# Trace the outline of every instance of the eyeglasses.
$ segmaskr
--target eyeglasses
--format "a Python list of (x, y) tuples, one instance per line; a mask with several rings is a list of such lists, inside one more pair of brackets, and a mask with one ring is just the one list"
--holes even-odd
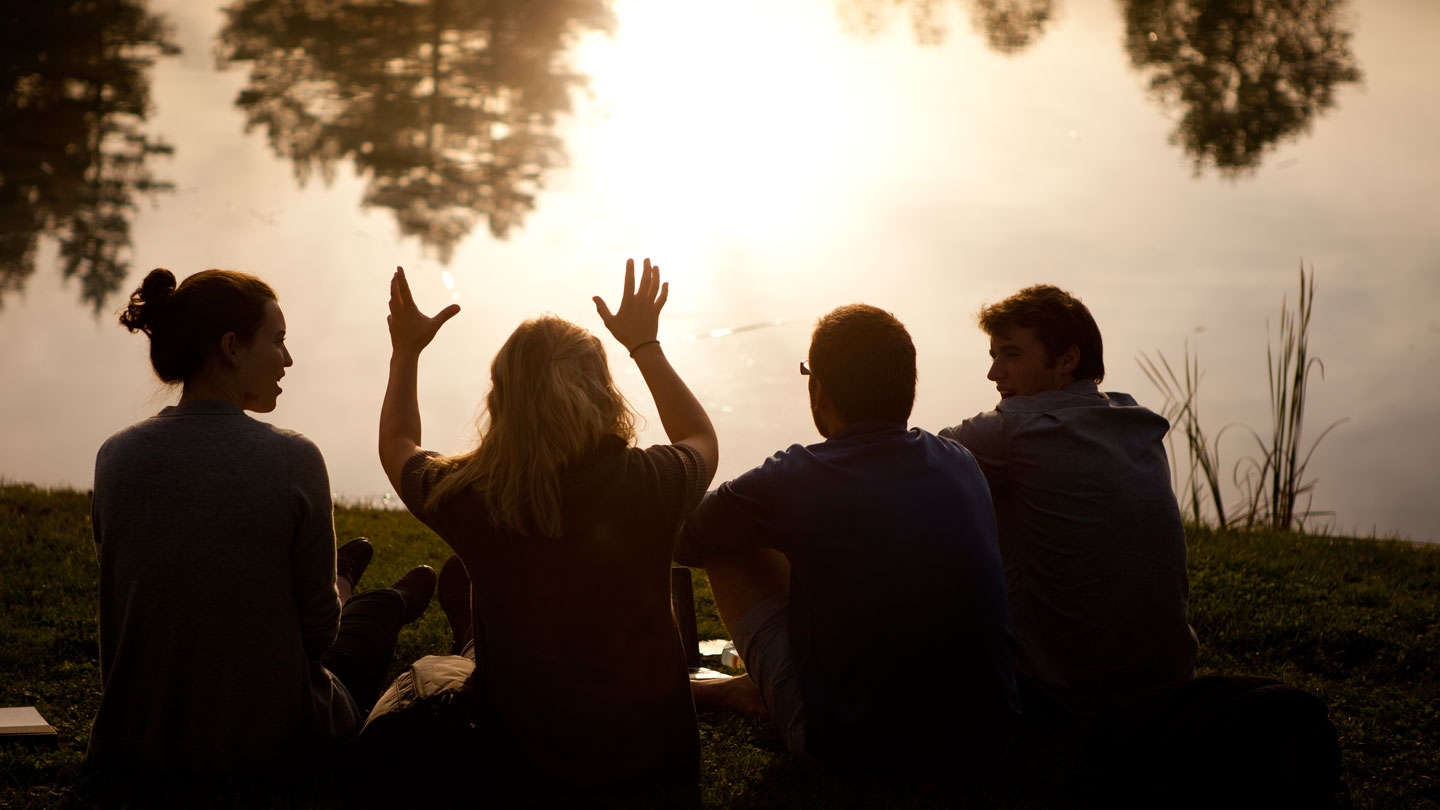
[(799, 365), (800, 369), (800, 374), (803, 376), (810, 376), (812, 372), (808, 366), (808, 361), (802, 360)]

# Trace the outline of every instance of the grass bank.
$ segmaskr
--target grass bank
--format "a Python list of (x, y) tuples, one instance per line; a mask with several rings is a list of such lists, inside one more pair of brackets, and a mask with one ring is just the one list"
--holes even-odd
[[(1204, 673), (1253, 674), (1286, 680), (1324, 698), (1340, 733), (1345, 776), (1358, 808), (1440, 808), (1440, 549), (1398, 542), (1316, 537), (1270, 532), (1245, 533), (1197, 528), (1190, 530), (1191, 620), (1200, 641), (1200, 668)], [(33, 705), (61, 732), (57, 749), (0, 744), (0, 808), (82, 807), (74, 791), (99, 693), (96, 611), (97, 575), (86, 494), (3, 484), (0, 500), (0, 706)], [(702, 714), (703, 770), (699, 805), (706, 808), (872, 807), (933, 807), (1082, 808), (1084, 777), (1078, 739), (1021, 737), (1000, 784), (968, 794), (899, 791), (846, 778), (813, 774), (791, 764), (769, 730), (741, 718)], [(427, 563), (438, 568), (448, 555), (442, 542), (407, 513), (341, 507), (335, 516), (339, 537), (369, 536), (378, 548), (366, 584), (386, 583), (414, 564)], [(330, 782), (323, 780), (285, 792), (242, 790), (220, 804), (235, 807), (342, 807)], [(434, 609), (400, 636), (397, 663), (447, 647), (448, 630), (440, 611)], [(724, 635), (700, 576), (696, 592), (702, 638)], [(576, 658), (604, 654), (577, 641)]]

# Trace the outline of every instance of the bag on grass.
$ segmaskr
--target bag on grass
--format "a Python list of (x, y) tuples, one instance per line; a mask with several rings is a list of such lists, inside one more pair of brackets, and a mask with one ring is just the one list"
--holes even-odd
[(421, 801), (467, 799), (474, 803), (478, 786), (495, 782), (485, 776), (504, 766), (497, 762), (497, 725), (487, 697), (472, 684), (475, 661), (459, 655), (431, 655), (419, 659), (397, 677), (377, 703), (364, 724), (356, 747), (354, 788), (361, 798), (376, 805), (405, 806)]
[(1206, 676), (1190, 681), (1165, 698), (1140, 709), (1117, 711), (1097, 719), (1090, 747), (1101, 803), (1109, 806), (1195, 808), (1288, 808), (1325, 810), (1349, 807), (1348, 790), (1342, 781), (1338, 737), (1324, 701), (1306, 691), (1272, 679), (1247, 676)]

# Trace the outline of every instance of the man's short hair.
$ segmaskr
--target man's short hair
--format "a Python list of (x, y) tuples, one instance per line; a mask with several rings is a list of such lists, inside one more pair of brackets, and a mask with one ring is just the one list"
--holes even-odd
[(980, 328), (992, 337), (1021, 328), (1032, 328), (1052, 361), (1072, 345), (1079, 349), (1079, 361), (1072, 373), (1073, 379), (1101, 382), (1104, 376), (1103, 346), (1100, 331), (1091, 313), (1078, 298), (1052, 285), (1032, 285), (996, 304), (982, 306), (979, 315)]
[(819, 319), (812, 335), (809, 357), (811, 372), (833, 402), (836, 410), (847, 422), (876, 421), (908, 421), (914, 403), (916, 383), (916, 350), (907, 329), (890, 313), (866, 304), (850, 304), (836, 309)]

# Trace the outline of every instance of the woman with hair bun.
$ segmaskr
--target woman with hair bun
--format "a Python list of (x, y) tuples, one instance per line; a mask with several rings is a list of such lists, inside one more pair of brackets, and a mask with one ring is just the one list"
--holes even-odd
[(398, 629), (422, 614), (434, 591), (435, 574), (425, 565), (411, 570), (392, 587), (350, 596), (373, 551), (364, 538), (345, 545), (337, 560), (328, 474), (319, 449), (302, 435), (268, 425), (244, 414), (273, 412), (292, 358), (285, 344), (286, 323), (273, 290), (256, 276), (225, 270), (200, 271), (178, 285), (171, 271), (156, 268), (135, 291), (118, 319), (129, 331), (147, 334), (153, 370), (163, 382), (180, 386), (180, 402), (110, 437), (97, 452), (92, 523), (100, 567), (100, 659), (103, 692), (89, 743), (88, 760), (95, 768), (148, 773), (253, 774), (294, 769), (354, 733), (383, 688)]
[[(403, 502), (457, 553), (442, 571), (440, 598), (459, 646), (474, 664), (467, 684), (462, 667), (460, 699), (448, 703), (469, 713), (438, 728), (478, 730), (440, 744), (434, 715), (422, 712), (419, 726), (388, 722), (385, 709), (407, 702), (400, 681), (383, 697), (361, 737), (362, 749), (379, 748), (392, 766), (371, 772), (414, 773), (406, 767), (452, 763), (473, 775), (458, 789), (473, 797), (476, 786), (500, 790), (522, 783), (527, 792), (694, 787), (698, 778), (699, 739), (686, 662), (671, 608), (671, 558), (678, 529), (705, 492), (718, 462), (718, 441), (707, 414), (664, 356), (656, 330), (669, 290), (647, 258), (637, 286), (633, 260), (626, 265), (624, 294), (617, 313), (593, 298), (607, 329), (624, 347), (643, 375), (671, 444), (635, 448), (635, 416), (611, 378), (602, 341), (585, 329), (548, 314), (520, 324), (494, 357), (477, 448), (448, 458), (422, 448), (417, 386), (419, 355), (458, 306), (428, 318), (417, 308), (402, 269), (392, 277), (389, 324), (392, 347), (389, 382), (381, 414), (379, 446), (382, 465)], [(465, 763), (454, 751), (466, 744), (486, 753)]]

